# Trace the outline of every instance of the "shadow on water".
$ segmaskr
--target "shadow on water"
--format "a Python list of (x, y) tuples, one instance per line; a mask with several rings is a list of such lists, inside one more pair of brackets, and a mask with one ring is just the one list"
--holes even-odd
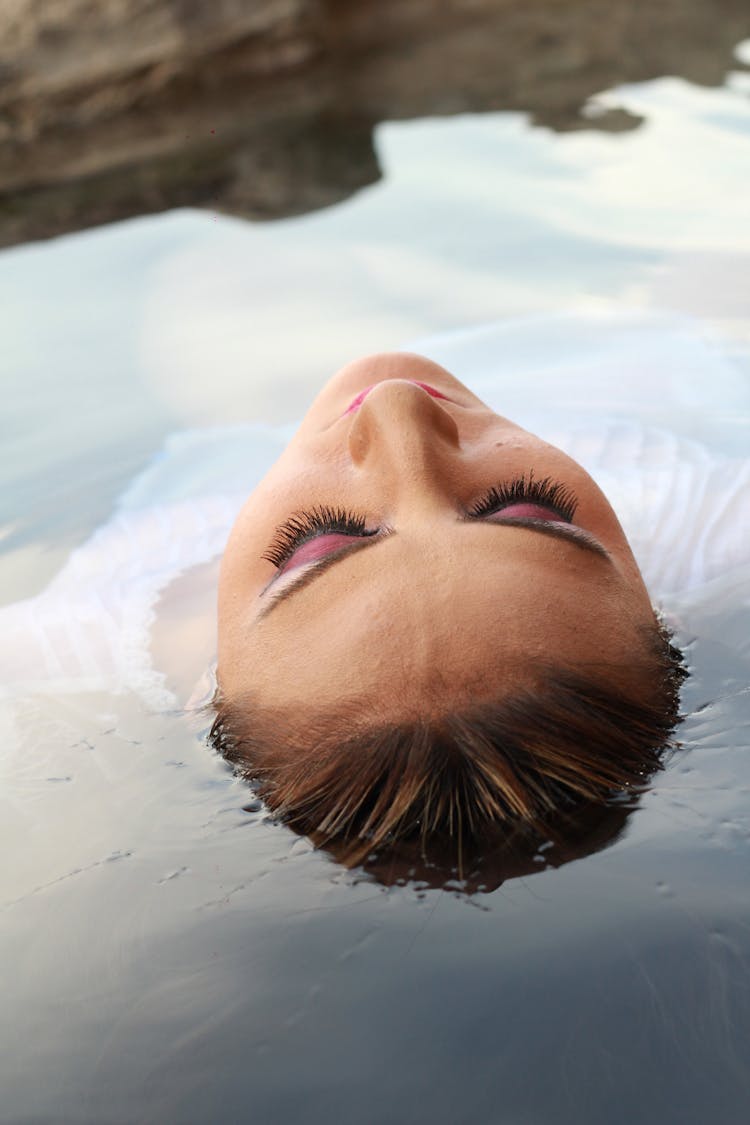
[(276, 219), (332, 205), (380, 178), (372, 132), (379, 121), (503, 110), (526, 112), (534, 123), (560, 131), (579, 129), (630, 130), (641, 119), (617, 108), (596, 116), (585, 113), (587, 100), (606, 88), (669, 74), (703, 85), (720, 85), (733, 65), (732, 47), (750, 34), (750, 17), (745, 0), (615, 1), (604, 8), (594, 0), (540, 0), (523, 4), (499, 0), (368, 0), (354, 4), (335, 0), (298, 0), (240, 7), (225, 0), (208, 6), (174, 1), (91, 4), (70, 0), (48, 12), (24, 0), (0, 17), (0, 247), (181, 206), (200, 207), (252, 219)]
[[(625, 831), (630, 816), (638, 808), (639, 794), (615, 795), (608, 804), (589, 804), (580, 806), (555, 828), (551, 826), (549, 839), (519, 837), (511, 841), (506, 840), (489, 849), (476, 849), (457, 860), (453, 846), (431, 842), (428, 850), (418, 841), (404, 841), (381, 852), (374, 852), (352, 871), (354, 883), (361, 879), (385, 887), (408, 886), (452, 891), (462, 895), (491, 894), (508, 881), (527, 877), (558, 868), (606, 849), (618, 841)], [(347, 845), (328, 841), (317, 845), (335, 862), (345, 863)], [(255, 806), (251, 803), (246, 810), (251, 811)]]

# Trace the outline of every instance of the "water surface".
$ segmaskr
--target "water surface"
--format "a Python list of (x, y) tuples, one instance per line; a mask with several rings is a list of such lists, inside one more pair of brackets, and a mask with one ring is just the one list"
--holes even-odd
[[(750, 676), (738, 652), (750, 634), (746, 591), (719, 585), (707, 600), (681, 607), (692, 674), (685, 692), (684, 750), (655, 782), (614, 846), (565, 867), (511, 880), (485, 895), (408, 885), (389, 888), (347, 872), (248, 805), (248, 794), (181, 714), (152, 714), (135, 697), (81, 695), (17, 700), (2, 710), (2, 966), (1, 1120), (12, 1122), (322, 1122), (482, 1122), (512, 1125), (745, 1124), (750, 1100), (749, 906)], [(746, 76), (739, 73), (714, 90), (670, 78), (601, 92), (599, 102), (644, 118), (639, 128), (615, 135), (586, 130), (558, 136), (514, 112), (383, 124), (375, 140), (385, 179), (334, 208), (264, 226), (212, 214), (178, 210), (0, 254), (0, 327), (4, 392), (3, 593), (7, 602), (39, 591), (71, 550), (107, 518), (117, 495), (174, 429), (247, 419), (283, 423), (297, 417), (322, 379), (350, 356), (429, 333), (507, 317), (572, 310), (667, 308), (702, 318), (745, 372), (750, 338), (749, 122)]]

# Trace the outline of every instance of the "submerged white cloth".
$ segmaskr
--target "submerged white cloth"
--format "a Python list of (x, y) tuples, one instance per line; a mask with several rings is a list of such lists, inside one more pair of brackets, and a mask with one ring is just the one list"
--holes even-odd
[[(597, 480), (620, 517), (655, 603), (667, 611), (687, 594), (720, 580), (728, 581), (741, 599), (750, 598), (750, 384), (719, 343), (692, 321), (669, 317), (620, 314), (616, 316), (569, 316), (493, 325), (418, 341), (411, 348), (444, 364), (497, 410), (570, 453)], [(6, 697), (53, 691), (134, 691), (159, 710), (178, 703), (150, 654), (150, 633), (159, 596), (178, 575), (220, 554), (239, 506), (289, 440), (293, 428), (241, 425), (175, 434), (121, 498), (111, 519), (71, 556), (64, 568), (40, 595), (0, 610), (0, 683)]]

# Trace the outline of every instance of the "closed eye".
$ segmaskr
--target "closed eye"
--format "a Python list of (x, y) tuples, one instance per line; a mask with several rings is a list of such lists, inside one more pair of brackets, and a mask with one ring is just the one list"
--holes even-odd
[(572, 524), (578, 505), (578, 499), (569, 487), (547, 476), (538, 481), (531, 470), (528, 475), (524, 474), (494, 486), (470, 506), (467, 514), (472, 517), (479, 518), (501, 512), (519, 517), (535, 515), (543, 519), (555, 519)]
[(533, 502), (519, 502), (502, 508), (497, 512), (481, 518), (489, 522), (505, 522), (509, 520), (528, 519), (534, 519), (543, 521), (569, 523), (558, 511)]
[(368, 529), (365, 517), (347, 510), (324, 505), (295, 513), (277, 528), (273, 538), (262, 557), (273, 565), (279, 573), (292, 569), (306, 562), (311, 562), (335, 551), (342, 545), (342, 540), (368, 538), (377, 533)]
[(330, 532), (316, 535), (302, 543), (278, 568), (278, 577), (299, 568), (319, 561), (330, 555), (347, 548), (354, 542), (370, 539), (371, 534), (353, 535), (342, 532)]
[[(371, 533), (361, 537), (343, 536), (341, 545), (333, 548), (301, 568), (298, 576), (284, 583), (280, 588), (272, 589), (274, 582), (270, 583), (261, 594), (263, 603), (258, 616), (258, 621), (263, 618), (282, 602), (313, 582), (327, 570), (362, 550), (374, 549), (377, 544), (398, 535), (397, 530)], [(497, 526), (508, 526), (521, 528), (569, 543), (589, 553), (611, 562), (611, 555), (595, 536), (581, 528), (556, 519), (518, 516), (507, 516), (503, 512), (496, 514), (494, 518), (480, 518), (465, 516), (459, 521), (490, 527)]]

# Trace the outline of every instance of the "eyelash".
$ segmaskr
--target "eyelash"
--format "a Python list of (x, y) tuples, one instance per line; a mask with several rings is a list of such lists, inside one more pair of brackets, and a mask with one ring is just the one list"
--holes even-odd
[[(279, 570), (302, 544), (321, 535), (335, 533), (358, 537), (377, 535), (377, 530), (367, 530), (365, 517), (343, 509), (324, 505), (294, 514), (277, 529), (271, 543), (261, 557)], [(574, 494), (565, 486), (547, 477), (537, 481), (531, 474), (491, 488), (467, 510), (470, 518), (480, 518), (492, 514), (511, 504), (532, 502), (551, 510), (568, 522), (573, 521), (578, 502)]]
[(572, 523), (578, 506), (578, 500), (572, 491), (564, 485), (547, 477), (537, 481), (530, 473), (528, 477), (523, 475), (511, 481), (492, 488), (469, 509), (469, 515), (474, 518), (490, 515), (510, 505), (520, 503), (534, 503), (551, 510), (567, 522)]
[(296, 513), (283, 523), (276, 531), (272, 542), (261, 557), (279, 569), (303, 543), (324, 534), (336, 533), (359, 537), (377, 534), (375, 530), (367, 531), (365, 518), (341, 508), (335, 508), (323, 505), (315, 507), (309, 510)]

